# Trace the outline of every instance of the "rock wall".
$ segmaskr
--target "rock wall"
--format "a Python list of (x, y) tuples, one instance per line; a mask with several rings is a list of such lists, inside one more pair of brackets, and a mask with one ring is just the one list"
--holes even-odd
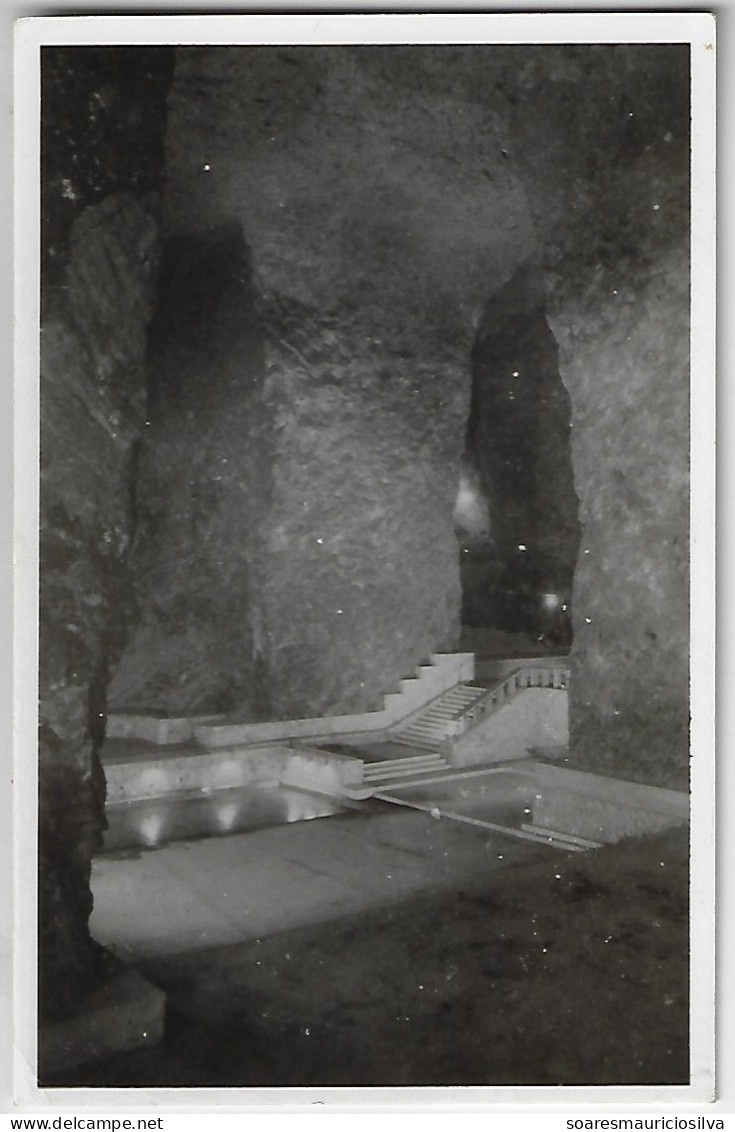
[(471, 349), (484, 311), (522, 263), (542, 258), (547, 280), (547, 309), (574, 415), (572, 456), (583, 534), (574, 585), (575, 633), (570, 715), (572, 757), (587, 768), (668, 785), (685, 784), (688, 762), (688, 123), (686, 47), (190, 48), (179, 51), (166, 138), (165, 270), (159, 303), (154, 293), (159, 242), (155, 198), (163, 174), (164, 101), (174, 54), (164, 49), (45, 49), (43, 114), (43, 231), (40, 859), (41, 1003), (46, 1014), (63, 1013), (104, 974), (104, 960), (88, 935), (90, 858), (99, 841), (104, 793), (96, 752), (102, 740), (107, 681), (135, 624), (112, 690), (119, 699), (171, 710), (238, 710), (253, 719), (367, 708), (431, 649), (452, 648), (459, 629), (459, 582), (452, 522), (469, 402)]
[(465, 368), (451, 353), (400, 352), (366, 334), (358, 319), (348, 326), (340, 319), (315, 318), (283, 301), (269, 311), (266, 392), (274, 429), (274, 488), (260, 559), (260, 613), (274, 718), (352, 712), (382, 707), (382, 696), (432, 652), (453, 649), (458, 641), (460, 591), (451, 515), (458, 478), (469, 381)]
[(110, 687), (110, 701), (129, 707), (153, 707), (176, 714), (243, 709), (254, 718), (268, 718), (267, 686), (254, 671), (253, 658), (257, 651), (257, 553), (260, 526), (271, 496), (272, 448), (270, 421), (263, 402), (263, 342), (255, 312), (247, 247), (237, 223), (168, 241), (164, 252), (158, 306), (151, 328), (148, 356), (149, 388), (147, 420), (139, 457), (137, 525), (132, 557), (139, 620)]
[(603, 772), (675, 788), (686, 788), (688, 780), (689, 664), (689, 494), (688, 431), (689, 425), (688, 250), (685, 246), (659, 258), (657, 273), (650, 278), (617, 279), (620, 304), (605, 305), (610, 279), (571, 311), (571, 304), (555, 324), (562, 350), (564, 376), (575, 393), (574, 466), (581, 497), (583, 531), (574, 589), (574, 660), (570, 723), (575, 759)]
[[(173, 347), (154, 362), (161, 396), (141, 460), (150, 512), (134, 555), (143, 626), (113, 690), (117, 701), (177, 710), (237, 710), (250, 719), (366, 708), (431, 649), (453, 647), (459, 626), (459, 582), (448, 506), (457, 484), (469, 396), (471, 343), (528, 334), (528, 295), (502, 290), (522, 263), (541, 263), (548, 284), (543, 306), (560, 352), (560, 371), (572, 404), (574, 484), (580, 503), (584, 547), (576, 568), (571, 742), (576, 758), (602, 769), (670, 784), (685, 781), (687, 753), (687, 365), (688, 111), (687, 48), (664, 46), (184, 49), (179, 52), (167, 136), (167, 234), (192, 246), (227, 230), (240, 232), (248, 282), (239, 299), (216, 299), (194, 364)], [(554, 553), (566, 558), (578, 533), (563, 516), (573, 509), (567, 462), (563, 490), (571, 505), (533, 518)], [(489, 403), (480, 431), (495, 442), (504, 422)], [(535, 488), (547, 477), (548, 462), (535, 452)], [(557, 385), (551, 415), (569, 406)]]
[[(201, 286), (208, 292), (202, 339), (176, 347), (182, 321), (169, 325), (170, 346), (152, 358), (152, 380), (160, 392), (141, 460), (146, 508), (133, 558), (142, 622), (111, 689), (115, 703), (173, 710), (230, 710), (255, 719), (367, 710), (433, 650), (454, 648), (459, 634), (460, 584), (452, 519), (469, 404), (471, 347), (489, 287), (509, 277), (534, 244), (525, 201), (508, 173), (499, 138), (506, 110), (480, 106), (454, 51), (344, 48), (195, 48), (178, 51), (167, 138), (167, 239), (192, 249), (224, 229), (242, 233), (254, 295), (218, 299), (218, 278)], [(259, 350), (242, 350), (247, 326)]]
[(144, 352), (146, 323), (152, 304), (158, 224), (144, 206), (131, 198), (111, 197), (84, 212), (72, 232), (73, 245), (64, 296), (45, 317), (42, 344), (41, 617), (40, 644), (40, 919), (43, 1003), (60, 1009), (94, 983), (96, 966), (85, 924), (92, 907), (88, 884), (91, 855), (99, 845), (103, 820), (104, 782), (97, 754), (104, 732), (106, 690), (112, 665), (124, 643), (130, 611), (130, 594), (124, 564), (132, 529), (131, 475), (135, 441), (145, 418)]
[[(112, 962), (88, 935), (90, 857), (99, 846), (104, 820), (104, 779), (97, 754), (103, 738), (107, 685), (133, 616), (126, 564), (135, 513), (135, 445), (145, 420), (145, 330), (153, 308), (157, 268), (159, 220), (155, 194), (156, 136), (147, 114), (160, 121), (167, 72), (155, 69), (155, 58), (111, 50), (45, 49), (43, 101), (44, 222), (41, 363), (41, 428), (39, 854), (39, 919), (40, 1005), (42, 1017), (61, 1016), (108, 974)], [(148, 124), (148, 144), (145, 169), (138, 163)], [(115, 152), (115, 162), (101, 163), (106, 144)]]
[[(548, 53), (541, 68), (529, 59), (518, 83), (527, 92), (516, 107), (524, 125), (519, 163), (528, 170), (529, 199), (544, 244), (552, 328), (559, 344), (561, 373), (573, 403), (572, 457), (583, 532), (574, 581), (573, 677), (570, 694), (571, 749), (577, 764), (627, 778), (680, 788), (688, 784), (689, 636), (689, 160), (688, 47), (612, 47), (564, 48)], [(544, 115), (531, 114), (530, 96)]]

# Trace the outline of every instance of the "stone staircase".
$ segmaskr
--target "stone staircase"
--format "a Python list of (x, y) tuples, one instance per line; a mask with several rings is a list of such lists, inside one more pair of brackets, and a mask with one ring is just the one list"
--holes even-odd
[(446, 744), (456, 733), (455, 719), (469, 710), (473, 704), (485, 695), (485, 689), (474, 687), (463, 683), (459, 683), (434, 699), (421, 711), (411, 717), (398, 728), (391, 732), (391, 742), (429, 752), (442, 752)]
[(412, 782), (419, 779), (423, 775), (431, 774), (448, 769), (450, 765), (444, 757), (437, 752), (425, 752), (427, 753), (400, 759), (394, 759), (364, 764), (363, 781), (374, 789), (382, 788), (388, 782), (395, 783), (406, 778)]
[(338, 787), (338, 795), (358, 801), (364, 801), (386, 790), (401, 786), (410, 787), (432, 782), (437, 777), (453, 771), (450, 765), (438, 752), (425, 751), (420, 754), (403, 758), (395, 758), (364, 764), (361, 781), (355, 784), (343, 783)]

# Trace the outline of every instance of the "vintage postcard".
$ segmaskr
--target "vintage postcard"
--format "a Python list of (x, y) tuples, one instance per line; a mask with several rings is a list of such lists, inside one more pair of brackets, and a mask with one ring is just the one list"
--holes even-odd
[(23, 1105), (125, 1105), (302, 1103), (591, 1104), (682, 1106), (714, 1098), (714, 493), (714, 20), (705, 14), (433, 15), (101, 16), (21, 19), (16, 30), (16, 357), (17, 523), (16, 756), (17, 823), (16, 1094)]

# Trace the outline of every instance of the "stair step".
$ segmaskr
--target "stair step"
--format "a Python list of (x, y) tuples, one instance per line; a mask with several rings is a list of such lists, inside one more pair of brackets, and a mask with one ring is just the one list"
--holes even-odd
[(426, 740), (438, 743), (442, 743), (446, 741), (447, 737), (443, 731), (439, 731), (422, 729), (407, 729), (394, 738), (422, 740)]
[(436, 762), (423, 768), (396, 770), (391, 774), (387, 772), (382, 775), (364, 779), (364, 784), (373, 787), (383, 786), (387, 783), (392, 782), (400, 778), (416, 778), (417, 774), (432, 774), (437, 771), (448, 769), (449, 765), (444, 759), (438, 759)]
[(405, 764), (414, 764), (423, 761), (424, 758), (433, 758), (433, 755), (421, 756), (410, 756), (388, 759), (372, 762), (365, 762), (364, 767), (366, 773), (371, 770), (376, 768), (395, 767)]
[(443, 744), (434, 744), (431, 740), (406, 738), (399, 736), (394, 736), (392, 742), (411, 748), (433, 751), (441, 751)]
[(415, 758), (403, 758), (399, 761), (397, 757), (395, 762), (384, 766), (366, 766), (364, 772), (362, 772), (362, 778), (375, 778), (375, 774), (393, 774), (397, 771), (416, 771), (431, 763), (436, 762), (436, 757), (442, 757), (432, 753), (427, 755), (419, 755)]
[(378, 774), (386, 772), (391, 772), (401, 769), (410, 769), (419, 767), (425, 763), (433, 761), (436, 756), (431, 754), (392, 760), (388, 762), (377, 764), (365, 764), (364, 769), (363, 776)]
[(433, 744), (438, 748), (447, 741), (447, 737), (443, 734), (439, 734), (422, 731), (414, 731), (408, 729), (392, 736), (392, 742), (411, 742), (415, 745), (420, 745), (424, 742), (428, 744)]
[(404, 726), (409, 727), (418, 725), (421, 726), (440, 726), (447, 723), (449, 719), (441, 718), (429, 718), (424, 715), (417, 716), (407, 721)]
[(434, 766), (429, 770), (410, 776), (406, 775), (402, 778), (394, 777), (387, 777), (383, 780), (366, 783), (361, 786), (342, 786), (339, 792), (348, 797), (363, 800), (393, 787), (405, 789), (414, 785), (420, 785), (433, 782), (437, 777), (444, 778), (447, 772), (451, 772), (451, 767), (447, 764)]

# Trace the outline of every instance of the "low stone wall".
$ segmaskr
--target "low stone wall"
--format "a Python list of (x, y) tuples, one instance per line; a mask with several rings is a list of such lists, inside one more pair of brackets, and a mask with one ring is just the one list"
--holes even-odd
[(453, 741), (450, 758), (452, 765), (458, 767), (487, 764), (509, 760), (527, 758), (531, 747), (567, 746), (569, 737), (568, 722), (568, 696), (565, 690), (542, 688), (529, 688), (518, 694), (513, 701), (499, 709), (465, 735)]
[(295, 746), (288, 748), (280, 780), (280, 784), (323, 793), (342, 793), (343, 786), (359, 786), (362, 782), (364, 763), (359, 757), (353, 757), (306, 747)]
[(213, 722), (224, 717), (220, 716), (186, 717), (170, 717), (122, 711), (110, 713), (107, 718), (106, 739), (137, 739), (163, 746), (169, 746), (187, 742), (193, 738), (193, 725)]
[(262, 747), (235, 748), (197, 753), (183, 753), (173, 756), (163, 751), (160, 759), (114, 763), (105, 765), (108, 805), (170, 795), (179, 792), (198, 790), (215, 790), (246, 786), (258, 783), (278, 783), (289, 753), (288, 747), (276, 744)]
[(107, 738), (143, 739), (161, 745), (175, 744), (193, 739), (208, 749), (255, 743), (264, 743), (293, 738), (312, 738), (380, 731), (407, 717), (436, 697), (458, 683), (472, 680), (474, 673), (474, 653), (459, 652), (444, 654), (431, 654), (431, 663), (417, 667), (417, 676), (400, 680), (400, 691), (385, 694), (383, 710), (355, 714), (262, 722), (258, 723), (228, 721), (222, 716), (208, 716), (167, 718), (161, 715), (123, 712), (110, 713), (107, 726)]

